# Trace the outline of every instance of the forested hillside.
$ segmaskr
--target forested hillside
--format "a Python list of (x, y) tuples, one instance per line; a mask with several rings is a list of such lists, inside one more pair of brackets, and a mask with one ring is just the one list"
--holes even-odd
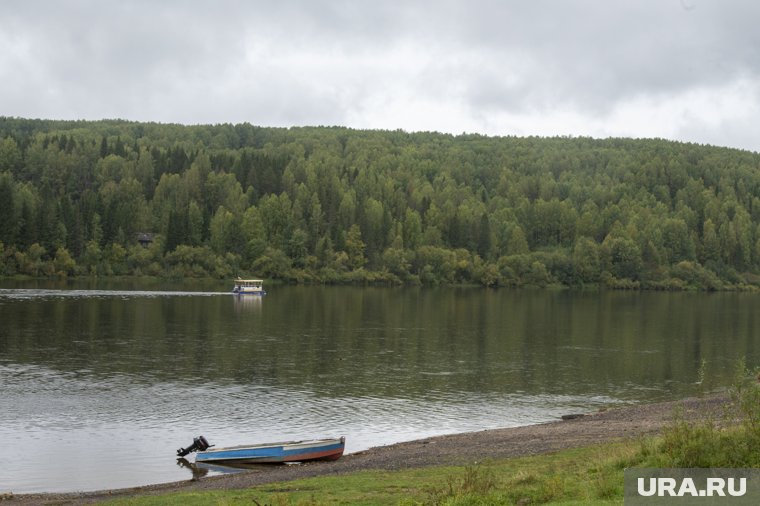
[(488, 286), (603, 285), (616, 287), (720, 289), (760, 284), (760, 155), (751, 152), (659, 140), (492, 137), (394, 131), (361, 131), (342, 128), (264, 128), (247, 125), (188, 126), (118, 121), (83, 122), (0, 118), (0, 276), (139, 275), (230, 278), (236, 275), (313, 282), (476, 283)]

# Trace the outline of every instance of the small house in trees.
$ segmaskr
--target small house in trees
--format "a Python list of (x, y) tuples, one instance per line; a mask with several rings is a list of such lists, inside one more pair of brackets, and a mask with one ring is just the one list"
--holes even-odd
[(154, 234), (152, 233), (146, 233), (142, 232), (137, 234), (137, 240), (140, 245), (147, 248), (153, 242), (154, 238)]

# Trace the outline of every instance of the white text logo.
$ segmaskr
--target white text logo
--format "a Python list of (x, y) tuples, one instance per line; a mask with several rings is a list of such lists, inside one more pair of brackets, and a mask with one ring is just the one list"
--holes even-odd
[(665, 477), (661, 478), (638, 478), (638, 492), (640, 496), (648, 497), (655, 496), (663, 497), (667, 496), (676, 497), (690, 496), (695, 497), (719, 497), (731, 496), (736, 497), (743, 496), (746, 492), (746, 478), (707, 478), (705, 488), (699, 489), (692, 478), (683, 478), (680, 483), (674, 478)]

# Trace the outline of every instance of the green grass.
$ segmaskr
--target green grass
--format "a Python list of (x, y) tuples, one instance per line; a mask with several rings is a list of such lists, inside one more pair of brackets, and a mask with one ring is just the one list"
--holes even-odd
[(627, 442), (569, 450), (553, 454), (488, 462), (466, 467), (432, 467), (389, 472), (381, 471), (368, 471), (339, 476), (322, 477), (265, 485), (245, 490), (178, 493), (159, 496), (148, 496), (110, 501), (110, 505), (258, 505), (286, 506), (335, 504), (358, 505), (439, 505), (541, 504), (552, 503), (575, 504), (622, 504), (623, 490), (623, 467), (640, 452), (640, 442)]

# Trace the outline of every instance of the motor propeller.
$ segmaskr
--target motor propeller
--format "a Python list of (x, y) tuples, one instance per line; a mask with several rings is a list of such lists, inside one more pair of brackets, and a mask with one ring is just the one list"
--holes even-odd
[(212, 446), (209, 443), (203, 435), (193, 438), (193, 443), (189, 446), (185, 448), (181, 448), (177, 450), (177, 457), (183, 457), (187, 455), (192, 452), (199, 451), (204, 451)]

